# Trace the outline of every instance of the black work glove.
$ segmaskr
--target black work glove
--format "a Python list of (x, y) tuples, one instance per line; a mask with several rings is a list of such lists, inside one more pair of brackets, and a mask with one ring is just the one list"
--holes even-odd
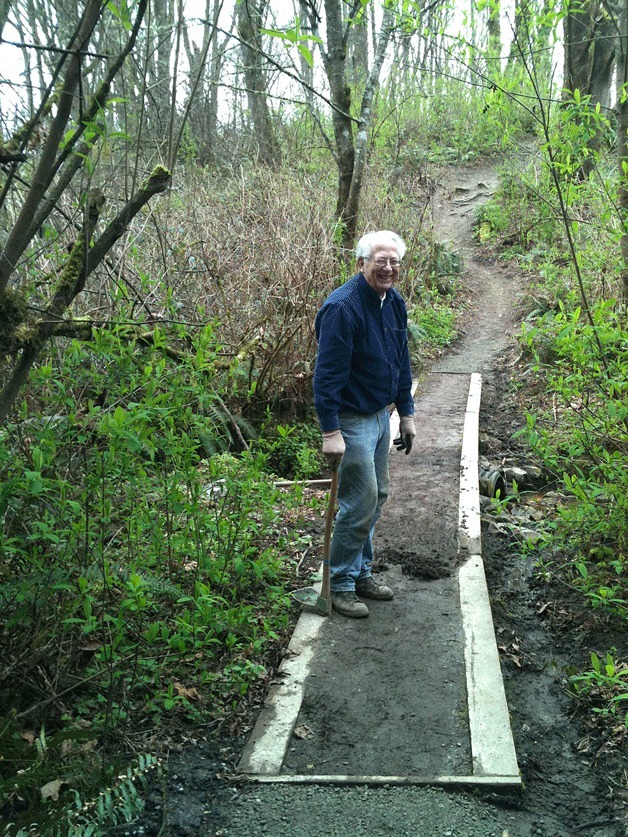
[(400, 419), (400, 436), (393, 441), (393, 443), (398, 451), (405, 450), (406, 455), (410, 453), (416, 433), (416, 432), (413, 416), (402, 416)]

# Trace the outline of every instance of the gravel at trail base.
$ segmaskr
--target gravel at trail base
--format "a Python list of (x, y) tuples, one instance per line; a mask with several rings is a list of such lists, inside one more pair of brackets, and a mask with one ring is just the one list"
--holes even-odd
[(259, 835), (270, 837), (377, 837), (384, 835), (399, 837), (501, 837), (509, 828), (515, 818), (506, 811), (498, 819), (492, 807), (464, 794), (423, 787), (383, 787), (379, 788), (324, 786), (306, 787), (266, 785), (247, 788), (235, 796), (229, 807), (230, 824), (214, 833), (231, 837)]

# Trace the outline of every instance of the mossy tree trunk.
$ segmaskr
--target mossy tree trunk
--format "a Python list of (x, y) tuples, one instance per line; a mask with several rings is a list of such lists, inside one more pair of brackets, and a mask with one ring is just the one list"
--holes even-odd
[[(384, 7), (381, 27), (376, 46), (375, 57), (364, 87), (358, 120), (351, 115), (352, 103), (352, 89), (349, 82), (350, 72), (347, 59), (349, 31), (354, 21), (350, 18), (344, 25), (341, 0), (325, 0), (327, 42), (324, 54), (324, 65), (330, 88), (330, 97), (333, 108), (332, 117), (338, 178), (336, 214), (342, 225), (342, 244), (346, 253), (352, 249), (355, 242), (362, 185), (366, 167), (368, 136), (373, 116), (372, 110), (373, 100), (378, 88), (381, 70), (392, 29), (394, 11), (388, 6)], [(356, 12), (360, 4), (355, 3)]]
[(621, 245), (622, 261), (621, 288), (623, 309), (628, 311), (628, 5), (624, 3), (623, 8), (618, 17), (619, 43), (617, 61), (617, 76), (616, 80), (617, 94), (617, 134), (619, 181), (619, 208), (622, 226)]

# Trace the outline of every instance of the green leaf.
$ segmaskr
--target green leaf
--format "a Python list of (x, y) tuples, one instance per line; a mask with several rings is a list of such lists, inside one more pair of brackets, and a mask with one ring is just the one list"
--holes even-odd
[(34, 447), (32, 450), (32, 456), (34, 468), (38, 471), (41, 471), (43, 467), (43, 454), (40, 448)]
[(305, 44), (301, 43), (297, 45), (300, 53), (310, 67), (313, 67), (314, 63), (313, 55), (309, 49)]
[(107, 4), (106, 7), (123, 26), (128, 31), (130, 31), (132, 25), (126, 0), (122, 0), (120, 6), (117, 5), (110, 0)]

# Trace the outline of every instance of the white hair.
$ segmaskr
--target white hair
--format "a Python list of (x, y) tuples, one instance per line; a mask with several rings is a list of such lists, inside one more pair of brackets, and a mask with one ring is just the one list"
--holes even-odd
[(404, 257), (406, 250), (406, 245), (402, 238), (394, 232), (386, 230), (381, 230), (364, 234), (357, 244), (355, 253), (356, 259), (363, 258), (367, 259), (371, 257), (374, 244), (382, 242), (391, 243), (397, 250), (400, 261)]

